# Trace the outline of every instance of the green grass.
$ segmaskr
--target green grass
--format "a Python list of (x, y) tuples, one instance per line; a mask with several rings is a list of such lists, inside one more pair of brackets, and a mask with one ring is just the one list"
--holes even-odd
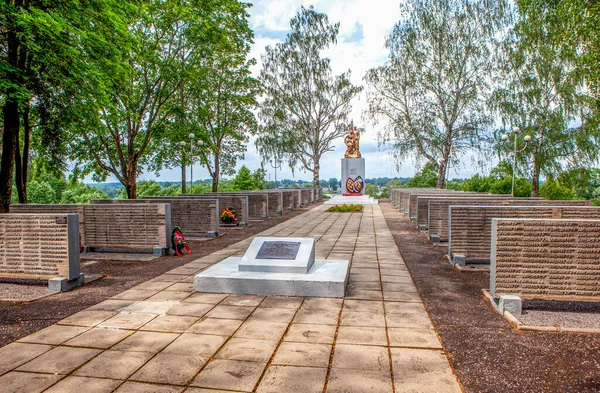
[(350, 212), (362, 212), (363, 210), (363, 205), (359, 204), (350, 204), (348, 205), (335, 205), (326, 210), (326, 212), (345, 212), (343, 213)]

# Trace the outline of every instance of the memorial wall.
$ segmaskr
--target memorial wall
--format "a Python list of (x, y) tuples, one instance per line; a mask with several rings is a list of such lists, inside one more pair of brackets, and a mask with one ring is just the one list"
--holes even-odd
[(492, 219), (492, 237), (490, 275), (490, 292), (492, 296), (515, 295), (525, 299), (566, 300), (577, 301), (600, 301), (600, 220), (532, 219), (504, 219)]

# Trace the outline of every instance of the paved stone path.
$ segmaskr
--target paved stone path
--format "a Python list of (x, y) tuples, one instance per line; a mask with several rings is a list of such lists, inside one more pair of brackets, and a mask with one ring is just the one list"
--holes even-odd
[(166, 273), (0, 349), (0, 392), (113, 392), (168, 392), (213, 393), (230, 391), (267, 393), (354, 392), (421, 392), (450, 393), (462, 392), (378, 205), (366, 206), (363, 213), (323, 213), (327, 206), (320, 206), (260, 234), (264, 236), (316, 237), (316, 258), (347, 259), (352, 260), (349, 287), (345, 299), (246, 296), (192, 292), (195, 273), (229, 256), (242, 256), (251, 238)]

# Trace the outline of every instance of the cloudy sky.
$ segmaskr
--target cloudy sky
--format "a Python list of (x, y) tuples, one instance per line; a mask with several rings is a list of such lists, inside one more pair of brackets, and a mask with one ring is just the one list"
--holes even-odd
[[(368, 69), (384, 64), (387, 56), (384, 41), (395, 23), (400, 19), (399, 0), (315, 0), (311, 1), (293, 0), (256, 0), (250, 10), (250, 24), (255, 34), (255, 41), (250, 55), (257, 60), (257, 64), (252, 70), (257, 77), (261, 68), (261, 58), (266, 46), (284, 41), (289, 30), (289, 21), (297, 13), (301, 6), (313, 5), (317, 11), (326, 13), (331, 23), (340, 22), (340, 28), (337, 45), (323, 54), (331, 59), (331, 65), (336, 75), (351, 69), (351, 81), (357, 85), (363, 85), (363, 77)], [(366, 161), (366, 178), (379, 177), (412, 176), (414, 172), (414, 162), (404, 162), (398, 173), (390, 153), (379, 148), (377, 142), (377, 129), (363, 119), (362, 113), (366, 106), (366, 98), (364, 93), (354, 98), (351, 117), (357, 126), (366, 129), (361, 138), (360, 150)], [(321, 179), (340, 178), (340, 161), (346, 148), (341, 138), (335, 144), (335, 151), (327, 153), (322, 158), (320, 175)], [(252, 170), (260, 168), (261, 160), (251, 141), (244, 160), (237, 166), (245, 165)], [(298, 171), (293, 174), (285, 165), (277, 174), (278, 179), (289, 178), (312, 180), (311, 173)], [(180, 169), (161, 172), (159, 180), (180, 181)], [(208, 172), (197, 163), (194, 168), (194, 179), (209, 178)], [(459, 172), (460, 177), (473, 175), (473, 171), (468, 168)], [(145, 173), (140, 179), (155, 179), (153, 173)], [(274, 180), (274, 169), (267, 166), (267, 170), (271, 180)], [(456, 177), (457, 173), (451, 173), (450, 177)]]

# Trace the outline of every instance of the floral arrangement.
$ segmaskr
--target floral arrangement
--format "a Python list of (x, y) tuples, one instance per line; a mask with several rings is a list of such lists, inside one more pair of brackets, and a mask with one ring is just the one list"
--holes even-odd
[(221, 212), (220, 217), (221, 221), (226, 224), (230, 224), (236, 220), (236, 214), (234, 210), (230, 208), (226, 208)]

